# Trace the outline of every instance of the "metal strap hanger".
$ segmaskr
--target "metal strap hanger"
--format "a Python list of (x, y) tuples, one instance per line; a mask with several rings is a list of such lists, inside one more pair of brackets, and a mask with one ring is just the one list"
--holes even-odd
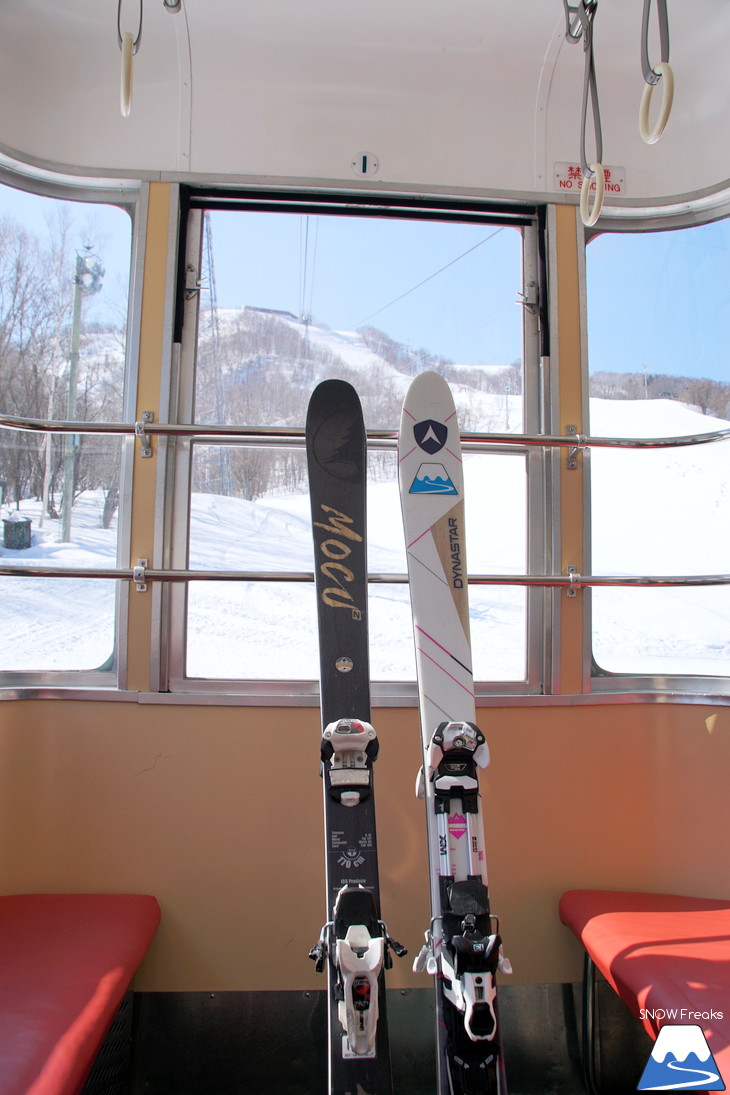
[[(602, 130), (595, 69), (593, 25), (598, 6), (598, 0), (581, 0), (577, 3), (563, 0), (566, 26), (565, 35), (567, 41), (574, 44), (582, 39), (585, 58), (580, 137), (580, 164), (583, 176), (580, 207), (584, 225), (589, 226), (596, 224), (602, 208), (605, 186), (605, 178), (602, 165), (603, 155)], [(595, 161), (589, 163), (586, 148), (586, 135), (589, 98), (591, 104), (595, 145)], [(595, 180), (595, 195), (592, 207), (589, 207), (589, 196)]]
[[(674, 74), (669, 62), (670, 42), (666, 0), (657, 0), (657, 14), (660, 48), (660, 61), (654, 66), (650, 63), (648, 45), (651, 0), (644, 0), (641, 33), (641, 60), (642, 74), (646, 85), (641, 100), (639, 118), (639, 126), (642, 139), (648, 144), (655, 144), (664, 132), (671, 110), (674, 92)], [(661, 80), (663, 96), (659, 114), (653, 128), (649, 123), (649, 109), (654, 88)]]

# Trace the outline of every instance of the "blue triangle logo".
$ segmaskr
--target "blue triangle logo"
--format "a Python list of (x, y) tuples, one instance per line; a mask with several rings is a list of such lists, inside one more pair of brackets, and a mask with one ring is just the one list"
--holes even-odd
[(418, 470), (408, 493), (414, 494), (458, 495), (458, 492), (443, 464), (437, 463), (422, 463)]
[(637, 1089), (641, 1091), (726, 1091), (725, 1086), (701, 1027), (694, 1025), (665, 1025), (660, 1030)]

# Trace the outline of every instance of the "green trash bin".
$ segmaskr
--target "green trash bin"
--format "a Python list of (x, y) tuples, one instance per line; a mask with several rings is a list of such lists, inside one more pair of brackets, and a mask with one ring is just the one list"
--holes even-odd
[(31, 520), (23, 516), (16, 511), (3, 521), (4, 533), (4, 546), (9, 549), (19, 550), (31, 548)]

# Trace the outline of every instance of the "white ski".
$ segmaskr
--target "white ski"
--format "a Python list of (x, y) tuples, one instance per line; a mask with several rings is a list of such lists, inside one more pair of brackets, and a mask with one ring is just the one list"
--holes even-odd
[(432, 918), (425, 945), (413, 967), (436, 976), (439, 1095), (505, 1095), (506, 1087), (496, 997), (496, 971), (512, 972), (502, 950), (498, 921), (490, 911), (478, 770), (489, 763), (488, 746), (476, 722), (469, 625), (461, 444), (453, 397), (446, 381), (436, 372), (425, 372), (414, 378), (404, 401), (399, 443), (399, 475), (407, 554), (417, 666), (423, 759), (416, 790), (426, 803)]

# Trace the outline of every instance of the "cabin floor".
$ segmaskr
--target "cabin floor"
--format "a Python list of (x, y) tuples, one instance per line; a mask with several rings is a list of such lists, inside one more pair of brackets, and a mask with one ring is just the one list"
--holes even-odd
[[(321, 1095), (326, 1088), (326, 993), (290, 992), (139, 993), (136, 998), (136, 1038), (131, 1095), (257, 1095), (267, 1089), (281, 1095)], [(580, 1003), (582, 987), (578, 985), (501, 986), (499, 995), (509, 1095), (586, 1095), (581, 1078), (580, 1047)], [(395, 1095), (435, 1095), (433, 993), (428, 989), (388, 991), (388, 1011)], [(626, 1095), (635, 1091), (653, 1043), (607, 985), (598, 984), (599, 1046), (602, 1095)]]

